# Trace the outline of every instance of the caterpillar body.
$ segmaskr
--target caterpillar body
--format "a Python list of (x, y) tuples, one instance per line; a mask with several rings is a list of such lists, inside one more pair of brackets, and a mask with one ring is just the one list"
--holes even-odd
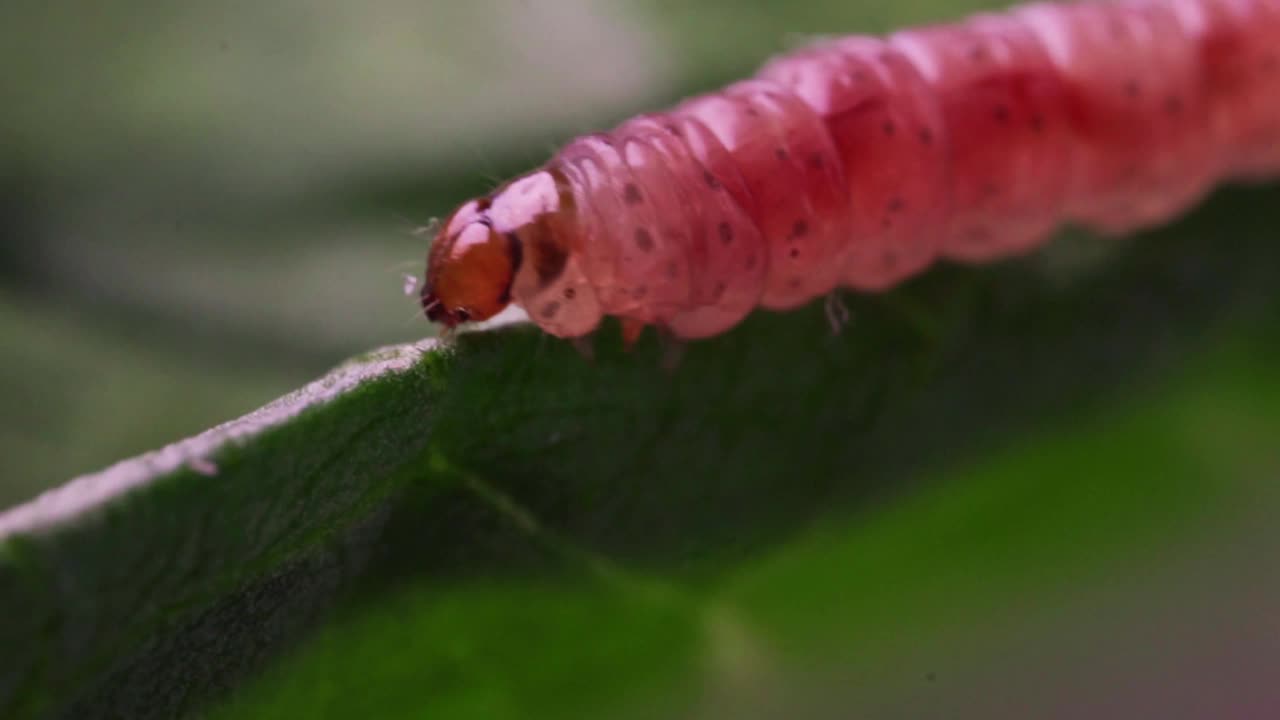
[(1264, 179), (1280, 173), (1280, 0), (1117, 0), (1034, 4), (881, 37), (857, 36), (826, 40), (771, 60), (752, 78), (686, 101), (665, 113), (637, 116), (610, 132), (575, 138), (543, 167), (463, 205), (443, 224), (431, 247), (421, 298), (426, 316), (449, 327), (490, 317), (514, 301), (550, 334), (569, 338), (590, 333), (606, 315), (621, 317), (629, 339), (651, 324), (682, 338), (704, 338), (730, 329), (757, 306), (784, 311), (841, 287), (878, 292), (922, 270), (939, 258), (979, 263), (1033, 249), (1065, 222), (1116, 235), (1168, 220), (1223, 181)]

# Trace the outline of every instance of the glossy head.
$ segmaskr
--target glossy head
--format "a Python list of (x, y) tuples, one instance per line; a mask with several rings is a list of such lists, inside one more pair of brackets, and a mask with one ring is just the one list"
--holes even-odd
[(450, 328), (462, 323), (487, 320), (512, 303), (521, 304), (538, 301), (562, 275), (568, 258), (568, 212), (571, 202), (562, 182), (552, 170), (539, 170), (509, 182), (489, 196), (466, 203), (452, 215), (432, 242), (421, 298), (425, 316)]
[(444, 224), (431, 246), (421, 301), (426, 318), (450, 328), (462, 323), (485, 320), (499, 313), (510, 303), (512, 283), (520, 262), (520, 246), (516, 237), (496, 231), (489, 215), (490, 202), (487, 198), (468, 202), (456, 211)]

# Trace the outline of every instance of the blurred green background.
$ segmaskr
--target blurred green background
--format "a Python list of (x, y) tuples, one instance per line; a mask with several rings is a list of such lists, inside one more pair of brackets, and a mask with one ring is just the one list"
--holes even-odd
[(0, 506), (9, 505), (55, 483), (236, 416), (314, 376), (352, 353), (431, 332), (402, 293), (402, 274), (420, 272), (426, 243), (412, 232), (465, 198), (542, 161), (567, 138), (748, 72), (770, 54), (812, 34), (855, 29), (874, 30), (962, 13), (978, 3), (913, 0), (884, 8), (849, 2), (504, 0), (378, 0), (360, 4), (314, 1), (179, 3), (127, 0), (108, 9), (86, 2), (23, 2), (0, 7), (0, 345), (0, 457), (4, 457)]
[[(414, 231), (461, 200), (538, 163), (565, 139), (748, 73), (766, 57), (815, 34), (869, 31), (959, 16), (985, 3), (906, 0), (882, 5), (836, 0), (609, 0), (541, 0), (161, 3), (135, 0), (105, 5), (17, 1), (0, 12), (0, 508), (72, 477), (228, 420), (308, 381), (352, 354), (432, 332), (402, 291), (404, 273), (419, 274), (426, 244)], [(1191, 352), (1181, 347), (1138, 383), (1103, 392), (1022, 437), (976, 444), (955, 460), (920, 468), (886, 450), (924, 490), (832, 518), (695, 581), (696, 610), (641, 593), (501, 578), (457, 588), (407, 583), (345, 613), (225, 707), (227, 717), (375, 713), (415, 715), (416, 706), (369, 707), (360, 693), (370, 688), (402, 698), (424, 681), (412, 671), (426, 657), (440, 717), (485, 717), (597, 698), (569, 687), (577, 674), (616, 711), (632, 677), (683, 700), (695, 675), (703, 705), (694, 716), (846, 716), (852, 709), (876, 717), (1026, 717), (1017, 708), (1063, 707), (1061, 717), (1125, 717), (1132, 698), (1165, 698), (1162, 717), (1198, 717), (1195, 687), (1240, 689), (1240, 717), (1274, 706), (1262, 689), (1280, 654), (1279, 584), (1269, 570), (1280, 467), (1280, 353), (1273, 323), (1266, 343), (1218, 331)], [(991, 395), (990, 405), (951, 407), (945, 417), (982, 419), (1017, 401)], [(1257, 222), (1270, 195), (1255, 194), (1217, 211)], [(1041, 258), (1077, 264), (1070, 241)], [(617, 632), (582, 635), (582, 628), (612, 624)], [(812, 312), (803, 332), (824, 330)], [(1099, 689), (1120, 676), (1128, 689)]]

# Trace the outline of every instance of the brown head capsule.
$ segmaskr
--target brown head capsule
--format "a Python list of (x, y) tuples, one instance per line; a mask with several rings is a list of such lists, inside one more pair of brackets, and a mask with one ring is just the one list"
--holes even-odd
[(492, 202), (487, 198), (468, 202), (456, 211), (444, 224), (431, 246), (421, 300), (425, 316), (451, 329), (461, 323), (485, 320), (503, 310), (510, 303), (510, 290), (519, 262), (520, 250), (518, 240), (496, 232), (488, 212)]
[(587, 285), (576, 272), (566, 272), (574, 232), (578, 231), (574, 218), (572, 196), (563, 177), (555, 171), (543, 169), (521, 177), (496, 190), (491, 196), (466, 203), (451, 215), (432, 243), (421, 298), (425, 316), (450, 328), (462, 323), (486, 320), (514, 302), (556, 329), (563, 325), (564, 335), (578, 335), (596, 325), (600, 313)]

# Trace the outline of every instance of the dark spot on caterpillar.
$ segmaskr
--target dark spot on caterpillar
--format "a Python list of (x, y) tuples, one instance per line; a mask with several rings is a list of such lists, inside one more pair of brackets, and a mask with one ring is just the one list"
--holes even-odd
[(802, 237), (808, 234), (808, 225), (806, 221), (802, 219), (797, 219), (793, 225), (792, 232), (793, 237)]
[(1140, 95), (1141, 89), (1136, 80), (1130, 79), (1124, 83), (1124, 94), (1131, 99), (1136, 98)]
[(750, 270), (754, 269), (759, 261), (757, 257), (754, 253), (747, 256), (745, 260), (744, 265), (745, 269)]
[(802, 282), (801, 278), (793, 277), (788, 281), (788, 287), (793, 290), (797, 289), (801, 286)]
[(683, 137), (682, 131), (678, 127), (673, 124), (668, 124), (664, 126), (667, 131), (671, 134), (676, 137)]
[(704, 181), (711, 189), (719, 189), (721, 185), (720, 181), (708, 170), (704, 170)]
[(568, 253), (553, 240), (548, 233), (540, 232), (535, 232), (532, 236), (529, 243), (534, 270), (540, 285), (544, 287), (561, 275), (568, 261)]
[(890, 120), (886, 120), (882, 125), (882, 129), (883, 133), (887, 136), (893, 136), (895, 132), (896, 128), (894, 123)]
[(888, 64), (895, 59), (893, 55), (887, 51), (883, 51), (878, 54), (877, 58), (880, 62), (887, 65)]
[(893, 227), (893, 222), (891, 216), (887, 216), (882, 219), (881, 226), (882, 230), (887, 231)]
[(545, 319), (549, 319), (555, 316), (558, 312), (560, 308), (560, 303), (557, 301), (552, 301), (544, 306), (540, 311), (540, 315)]
[(779, 148), (775, 150), (775, 156), (778, 160), (782, 161), (786, 161), (789, 157), (788, 153), (784, 148)]
[(731, 225), (727, 222), (721, 222), (718, 227), (718, 230), (721, 242), (725, 245), (730, 245), (733, 241), (733, 231)]
[(865, 82), (867, 79), (867, 75), (865, 71), (861, 69), (857, 69), (852, 72), (850, 76), (853, 81), (858, 82)]
[(933, 141), (933, 132), (928, 128), (922, 128), (918, 134), (921, 143), (927, 146), (931, 145)]
[(630, 293), (633, 299), (640, 300), (647, 296), (647, 286), (642, 285), (633, 289)]
[(990, 198), (998, 194), (998, 186), (993, 182), (987, 181), (982, 184), (982, 193), (985, 198)]
[(1165, 112), (1170, 115), (1180, 115), (1183, 109), (1183, 103), (1180, 97), (1172, 95), (1166, 98), (1164, 105)]
[(810, 155), (810, 164), (813, 169), (822, 169), (826, 163), (821, 154), (816, 152)]
[(643, 197), (638, 187), (633, 183), (628, 183), (624, 189), (624, 198), (627, 204), (632, 205), (637, 205), (643, 203)]
[(653, 238), (649, 231), (644, 228), (637, 228), (634, 235), (634, 241), (636, 246), (642, 251), (647, 253), (652, 251), (654, 247)]
[(993, 117), (998, 123), (1007, 124), (1009, 120), (1009, 108), (1003, 104), (997, 104), (993, 110)]
[(789, 257), (793, 259), (799, 258), (800, 252), (799, 248), (793, 247), (789, 250)]
[(905, 206), (905, 202), (901, 196), (895, 196), (887, 203), (887, 208), (889, 212), (894, 213), (901, 212)]
[(567, 287), (563, 290), (562, 294), (565, 300), (573, 300), (576, 296), (576, 292), (575, 288), (571, 287)]
[(714, 299), (718, 300), (722, 297), (727, 289), (727, 286), (725, 282), (721, 281), (716, 284), (714, 291)]
[(666, 274), (669, 279), (676, 279), (679, 274), (679, 265), (674, 261), (670, 261), (666, 267)]
[(748, 106), (745, 111), (745, 114), (750, 117), (758, 117), (759, 113), (753, 106)]
[(1044, 130), (1045, 122), (1044, 117), (1038, 113), (1031, 116), (1029, 123), (1031, 128), (1036, 133), (1040, 133)]
[(976, 44), (970, 47), (968, 56), (971, 62), (981, 62), (986, 56), (984, 48)]

